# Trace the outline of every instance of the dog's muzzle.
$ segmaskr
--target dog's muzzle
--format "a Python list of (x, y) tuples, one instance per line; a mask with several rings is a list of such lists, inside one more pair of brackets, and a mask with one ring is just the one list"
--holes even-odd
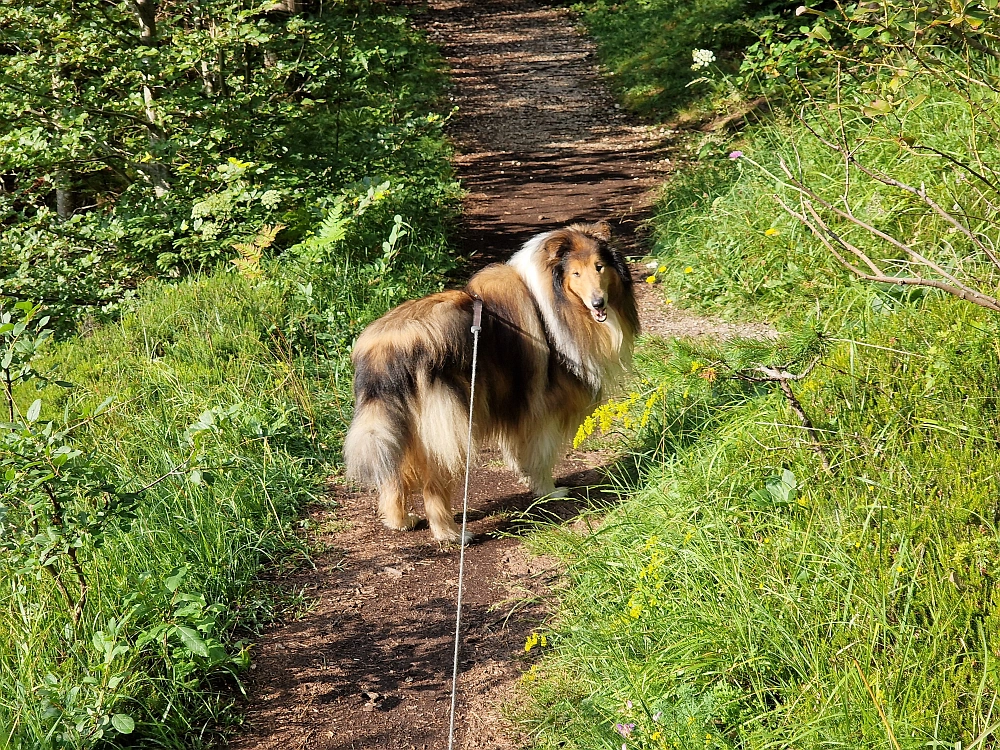
[(606, 301), (602, 298), (597, 300), (593, 300), (589, 308), (593, 318), (598, 322), (601, 323), (605, 321), (607, 317)]

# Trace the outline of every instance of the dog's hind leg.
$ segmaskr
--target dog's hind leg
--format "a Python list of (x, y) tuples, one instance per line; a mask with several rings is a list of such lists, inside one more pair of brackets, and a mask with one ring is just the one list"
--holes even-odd
[(553, 469), (565, 442), (562, 434), (556, 425), (542, 425), (533, 432), (530, 437), (521, 447), (518, 463), (527, 480), (532, 493), (537, 497), (567, 497), (570, 491), (564, 487), (556, 488), (553, 477)]
[(379, 489), (378, 513), (383, 524), (390, 529), (398, 531), (406, 531), (411, 530), (420, 522), (420, 517), (409, 510), (408, 500), (410, 485), (402, 475), (382, 485)]
[(423, 490), (425, 511), (434, 538), (443, 542), (458, 542), (465, 545), (472, 539), (473, 534), (466, 532), (463, 539), (460, 526), (456, 523), (451, 505), (451, 497), (453, 486), (452, 480), (429, 467), (426, 477)]

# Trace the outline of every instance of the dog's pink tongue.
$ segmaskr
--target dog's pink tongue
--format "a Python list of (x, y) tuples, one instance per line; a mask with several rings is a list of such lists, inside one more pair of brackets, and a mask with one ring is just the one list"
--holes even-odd
[(591, 309), (592, 317), (598, 322), (604, 322), (607, 316), (606, 310), (599, 310)]

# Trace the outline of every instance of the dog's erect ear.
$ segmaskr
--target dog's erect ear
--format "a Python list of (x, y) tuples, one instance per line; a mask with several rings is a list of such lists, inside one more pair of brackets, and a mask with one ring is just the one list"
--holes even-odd
[(557, 262), (563, 257), (571, 245), (571, 237), (563, 230), (559, 230), (552, 233), (545, 241), (542, 248), (544, 258), (549, 262)]
[(603, 242), (611, 241), (612, 231), (610, 224), (604, 220), (599, 222), (590, 224), (573, 224), (569, 228), (580, 232), (593, 238)]
[(590, 229), (589, 234), (602, 241), (606, 242), (610, 241), (612, 234), (612, 229), (610, 224), (605, 221), (601, 221), (594, 224), (590, 225)]

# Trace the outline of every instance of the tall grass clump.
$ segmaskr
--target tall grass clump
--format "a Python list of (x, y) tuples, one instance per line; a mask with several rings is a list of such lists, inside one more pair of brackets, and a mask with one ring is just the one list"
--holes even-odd
[(322, 499), (324, 481), (337, 469), (340, 439), (351, 416), (349, 345), (363, 325), (402, 297), (438, 289), (445, 250), (442, 219), (448, 206), (427, 202), (423, 225), (386, 221), (398, 207), (389, 190), (363, 215), (334, 211), (309, 240), (279, 258), (170, 283), (147, 282), (133, 311), (116, 322), (42, 348), (31, 364), (39, 378), (13, 387), (11, 409), (18, 450), (2, 455), (7, 485), (1, 496), (5, 554), (0, 565), (4, 594), (0, 614), (0, 725), (6, 745), (14, 747), (83, 747), (133, 734), (170, 747), (208, 741), (225, 724), (255, 629), (275, 616), (282, 596), (257, 580), (265, 567), (294, 564), (306, 554), (297, 531), (302, 507)]
[(552, 528), (534, 539), (535, 549), (563, 558), (570, 584), (550, 628), (546, 657), (524, 679), (537, 704), (530, 723), (539, 747), (630, 747), (645, 748), (886, 747), (969, 746), (996, 726), (998, 624), (996, 620), (997, 480), (991, 467), (996, 460), (997, 324), (987, 313), (951, 300), (936, 300), (883, 316), (868, 312), (864, 338), (833, 343), (822, 364), (794, 386), (831, 456), (832, 472), (824, 472), (779, 388), (707, 377), (689, 363), (707, 352), (663, 347), (647, 360), (647, 372), (669, 386), (652, 416), (660, 455), (631, 497), (588, 535)]
[(637, 360), (637, 392), (596, 412), (590, 429), (623, 429), (635, 436), (628, 463), (642, 469), (618, 479), (625, 501), (586, 532), (547, 528), (534, 537), (535, 548), (563, 559), (568, 583), (545, 634), (542, 656), (523, 679), (534, 702), (524, 718), (538, 748), (981, 748), (996, 745), (1000, 635), (995, 565), (1000, 540), (997, 496), (998, 280), (995, 164), (1000, 153), (994, 122), (1000, 100), (995, 55), (996, 9), (988, 4), (908, 6), (889, 1), (809, 10), (799, 45), (774, 44), (762, 64), (799, 91), (800, 102), (666, 186), (654, 224), (657, 271), (649, 277), (675, 303), (741, 319), (769, 319), (780, 332), (774, 340), (646, 342)]
[[(263, 567), (304, 553), (296, 531), (299, 510), (321, 497), (323, 480), (336, 468), (340, 437), (350, 417), (350, 342), (364, 324), (402, 296), (436, 289), (445, 246), (429, 202), (424, 225), (408, 227), (420, 243), (414, 244), (401, 223), (385, 220), (386, 206), (374, 206), (362, 217), (334, 211), (313, 238), (281, 258), (169, 284), (148, 282), (134, 311), (116, 322), (59, 343), (31, 364), (38, 373), (58, 373), (59, 380), (14, 387), (12, 409), (19, 434), (31, 435), (30, 445), (50, 444), (42, 460), (52, 471), (31, 477), (24, 455), (4, 455), (9, 487), (3, 496), (5, 540), (21, 540), (0, 569), (6, 588), (0, 639), (0, 726), (12, 746), (88, 746), (103, 737), (140, 732), (168, 745), (205, 732), (225, 715), (225, 696), (248, 661), (248, 634), (273, 615), (277, 602), (256, 580)], [(57, 507), (33, 493), (60, 481), (67, 486), (66, 500)], [(365, 249), (384, 236), (387, 245), (375, 254)], [(45, 539), (22, 533), (41, 524)], [(388, 193), (376, 201), (397, 209)]]
[[(294, 143), (295, 178), (317, 171), (310, 190), (287, 190), (264, 201), (251, 185), (260, 164), (234, 158), (223, 163), (229, 186), (206, 197), (239, 232), (212, 234), (214, 261), (146, 279), (113, 315), (71, 306), (72, 295), (47, 294), (54, 302), (3, 299), (0, 307), (0, 741), (11, 748), (204, 747), (223, 741), (256, 633), (295, 597), (260, 582), (265, 570), (300, 565), (308, 554), (300, 535), (304, 507), (323, 500), (325, 482), (337, 472), (341, 439), (351, 412), (349, 347), (365, 324), (404, 298), (437, 290), (455, 261), (446, 240), (457, 197), (435, 106), (441, 91), (437, 57), (401, 19), (364, 2), (336, 9), (349, 14), (350, 41), (377, 45), (378, 35), (413, 42), (375, 60), (341, 60), (339, 76), (352, 76), (344, 100), (324, 102), (308, 136)], [(46, 269), (52, 280), (81, 260), (56, 242)], [(336, 145), (339, 172), (304, 154), (319, 141)], [(345, 113), (358, 89), (370, 89), (383, 107)], [(250, 201), (254, 219), (240, 224), (237, 208)], [(100, 217), (66, 221), (67, 231)], [(291, 19), (292, 28), (315, 28)]]
[[(853, 217), (891, 236), (904, 238), (919, 249), (940, 248), (943, 266), (989, 275), (992, 271), (970, 263), (970, 241), (913, 196), (885, 185), (845, 165), (843, 156), (825, 146), (815, 135), (831, 126), (819, 118), (787, 120), (759, 128), (735, 146), (715, 150), (715, 156), (674, 179), (663, 193), (654, 221), (654, 252), (667, 270), (654, 276), (672, 302), (731, 317), (753, 317), (777, 320), (818, 314), (849, 318), (860, 305), (882, 309), (927, 294), (929, 290), (888, 284), (872, 286), (859, 283), (834, 257), (819, 238), (789, 211), (799, 212), (800, 184), (829, 204), (843, 206), (844, 186), (849, 186), (848, 209)], [(872, 120), (860, 115), (843, 123), (848, 138), (857, 138), (856, 156), (875, 169), (921, 187), (951, 208), (961, 202), (970, 213), (979, 200), (966, 200), (975, 195), (964, 167), (931, 159), (889, 135), (871, 139)], [(966, 103), (938, 87), (922, 90), (924, 101), (903, 116), (899, 128), (914, 140), (945, 154), (963, 153), (975, 123)], [(829, 225), (832, 232), (869, 248), (866, 231), (835, 215)], [(1000, 143), (984, 138), (977, 144), (985, 159), (1000, 158)], [(909, 260), (894, 247), (885, 255), (896, 262), (890, 273), (904, 274)]]

